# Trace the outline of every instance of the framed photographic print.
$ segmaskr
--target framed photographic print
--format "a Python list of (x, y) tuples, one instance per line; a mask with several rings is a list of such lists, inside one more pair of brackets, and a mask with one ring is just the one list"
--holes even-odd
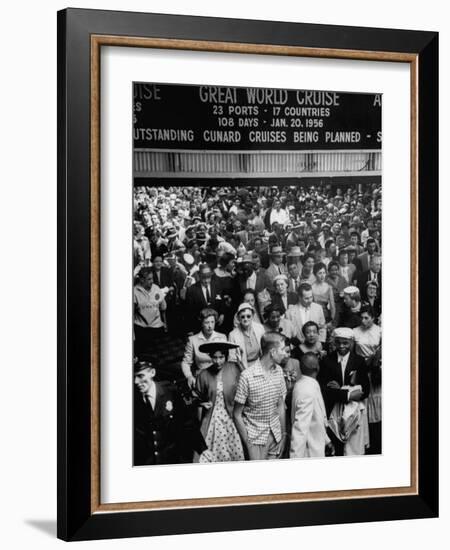
[(438, 34), (427, 32), (70, 9), (58, 13), (59, 370), (58, 375), (58, 537), (75, 540), (431, 517), (438, 515), (437, 230), (437, 118)]

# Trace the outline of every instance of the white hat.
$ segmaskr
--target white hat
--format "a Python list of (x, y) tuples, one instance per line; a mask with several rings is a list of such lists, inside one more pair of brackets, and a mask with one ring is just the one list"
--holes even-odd
[(183, 258), (184, 262), (188, 265), (193, 265), (195, 261), (193, 256), (191, 254), (187, 253), (185, 253), (184, 255), (183, 253)]
[(239, 315), (240, 312), (246, 309), (250, 309), (254, 314), (254, 310), (253, 306), (248, 303), (243, 302), (245, 303), (240, 304), (237, 311), (237, 315)]
[(345, 288), (344, 288), (343, 292), (345, 293), (343, 294), (350, 294), (359, 293), (359, 291), (358, 287), (354, 286), (349, 286)]
[(343, 327), (339, 327), (334, 330), (333, 335), (336, 338), (341, 338), (353, 340), (354, 336), (353, 330), (351, 328)]

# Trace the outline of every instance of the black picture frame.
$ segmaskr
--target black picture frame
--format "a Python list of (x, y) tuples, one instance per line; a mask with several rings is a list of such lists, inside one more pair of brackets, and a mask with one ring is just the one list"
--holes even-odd
[[(436, 517), (438, 513), (438, 170), (438, 33), (430, 32), (305, 24), (77, 9), (58, 11), (58, 533), (58, 537), (65, 540), (80, 540), (267, 528)], [(92, 225), (91, 70), (92, 38), (94, 36), (130, 37), (298, 47), (342, 52), (343, 56), (358, 57), (358, 52), (377, 52), (407, 54), (415, 57), (417, 86), (417, 242), (417, 272), (420, 279), (417, 289), (416, 316), (413, 320), (418, 336), (417, 494), (329, 500), (128, 511), (97, 513), (92, 498), (92, 487), (97, 481), (92, 462), (92, 374), (91, 367), (93, 354), (98, 352), (92, 338), (92, 267), (94, 260), (91, 245)]]

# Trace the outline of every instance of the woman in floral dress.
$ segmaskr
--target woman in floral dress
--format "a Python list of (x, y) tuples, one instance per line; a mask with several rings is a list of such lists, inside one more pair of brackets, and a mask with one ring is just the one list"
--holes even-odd
[[(233, 411), (234, 399), (240, 374), (240, 370), (235, 363), (228, 362), (228, 351), (239, 346), (228, 342), (213, 342), (202, 344), (199, 349), (203, 353), (208, 353), (213, 363), (212, 366), (202, 371), (197, 378), (196, 389), (200, 401), (201, 431), (210, 452), (206, 454), (211, 462), (220, 462), (244, 460), (244, 452), (240, 437), (233, 419)], [(199, 462), (204, 462), (203, 455)]]

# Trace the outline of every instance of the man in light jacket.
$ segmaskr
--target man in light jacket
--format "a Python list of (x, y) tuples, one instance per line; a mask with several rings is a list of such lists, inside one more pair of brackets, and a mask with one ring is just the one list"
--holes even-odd
[(313, 294), (311, 285), (303, 282), (299, 287), (298, 292), (299, 300), (296, 305), (289, 305), (286, 315), (286, 318), (293, 323), (296, 333), (296, 337), (303, 343), (305, 339), (302, 329), (303, 325), (309, 321), (314, 321), (319, 327), (319, 341), (323, 344), (326, 340), (326, 324), (323, 309), (319, 304), (313, 303)]
[(319, 372), (319, 363), (315, 353), (309, 352), (301, 357), (301, 369), (302, 375), (296, 383), (294, 387), (292, 401), (292, 427), (290, 453), (290, 458), (319, 457), (324, 457), (327, 446), (330, 455), (333, 449), (327, 433), (327, 419), (326, 410), (319, 383), (316, 379)]

